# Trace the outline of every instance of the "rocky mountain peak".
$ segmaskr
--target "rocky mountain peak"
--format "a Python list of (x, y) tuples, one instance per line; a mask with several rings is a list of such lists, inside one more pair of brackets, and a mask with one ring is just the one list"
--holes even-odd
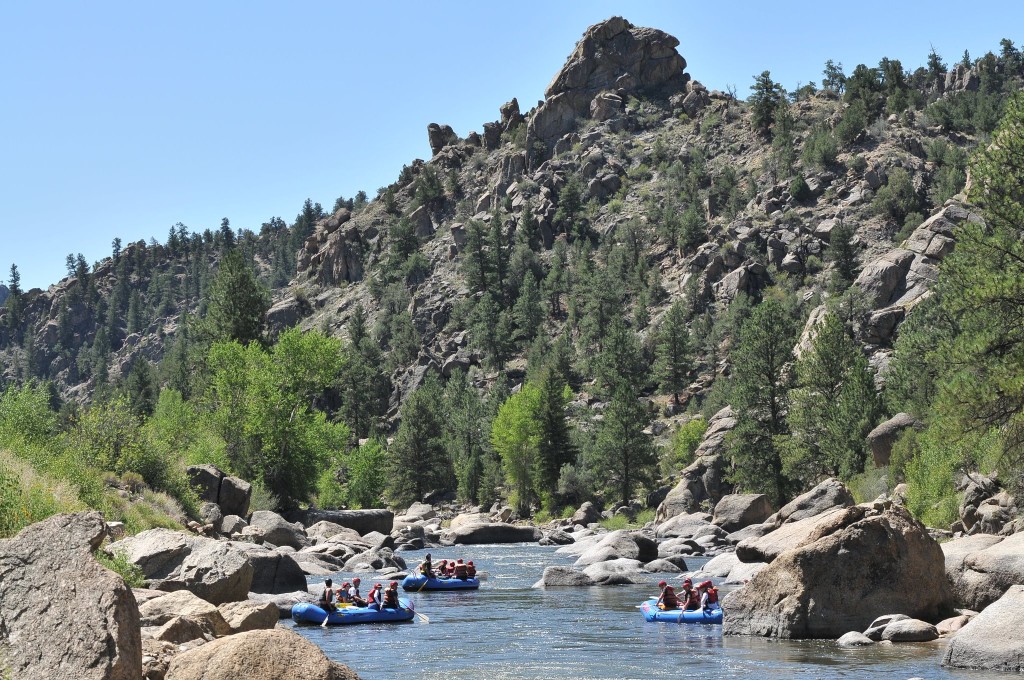
[[(574, 128), (578, 119), (588, 118), (596, 98), (610, 93), (623, 99), (630, 95), (660, 96), (665, 97), (683, 90), (690, 77), (685, 73), (686, 61), (675, 49), (680, 43), (675, 37), (656, 29), (636, 27), (621, 17), (614, 17), (589, 27), (562, 68), (547, 87), (544, 101), (539, 106), (530, 121), (527, 138), (527, 148), (535, 155), (538, 142), (548, 149), (562, 136)], [(596, 107), (607, 106), (607, 102), (597, 102)]]

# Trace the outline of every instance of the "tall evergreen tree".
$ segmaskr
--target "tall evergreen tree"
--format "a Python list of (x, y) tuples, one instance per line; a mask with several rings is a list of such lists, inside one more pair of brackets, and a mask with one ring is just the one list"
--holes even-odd
[(444, 388), (447, 427), (443, 439), (454, 470), (459, 498), (470, 503), (479, 503), (484, 473), (484, 464), (489, 444), (489, 431), (484, 404), (476, 390), (469, 381), (465, 371), (455, 371)]
[(205, 321), (208, 334), (215, 340), (234, 340), (244, 344), (261, 339), (266, 312), (270, 305), (269, 293), (256, 277), (251, 264), (239, 250), (233, 249), (223, 255), (219, 270), (209, 289), (207, 315)]
[(787, 475), (810, 485), (827, 476), (838, 476), (846, 480), (863, 470), (867, 449), (866, 436), (880, 414), (880, 406), (866, 360), (840, 320), (834, 313), (827, 313), (818, 326), (809, 350), (802, 355), (796, 364), (798, 387), (790, 392), (791, 405), (787, 420), (793, 435), (788, 445), (784, 463)]
[(537, 459), (535, 472), (537, 488), (550, 496), (556, 492), (560, 473), (564, 465), (575, 463), (576, 451), (571, 439), (565, 412), (567, 401), (567, 386), (558, 371), (549, 367), (544, 373), (539, 385), (539, 400), (537, 413), (538, 425)]
[(453, 490), (451, 482), (454, 476), (450, 460), (444, 445), (445, 426), (442, 413), (443, 393), (436, 376), (430, 375), (418, 389), (407, 398), (400, 412), (401, 423), (388, 452), (390, 476), (388, 497), (397, 504), (409, 504), (415, 501), (422, 501), (428, 492), (447, 492)]
[(629, 505), (633, 492), (638, 484), (649, 483), (657, 467), (657, 453), (649, 435), (644, 432), (650, 423), (650, 417), (643, 403), (639, 400), (637, 392), (627, 384), (621, 383), (616, 389), (600, 423), (594, 448), (594, 463), (605, 481), (606, 488), (617, 494), (618, 501), (623, 505)]
[(654, 368), (655, 376), (662, 389), (673, 394), (673, 402), (679, 406), (679, 393), (689, 385), (689, 373), (691, 369), (691, 362), (689, 348), (689, 333), (686, 323), (686, 309), (682, 300), (677, 300), (671, 306), (658, 329), (657, 338), (657, 360)]
[(733, 403), (738, 415), (737, 426), (729, 437), (729, 450), (734, 464), (733, 479), (744, 491), (766, 493), (774, 506), (779, 506), (788, 495), (791, 486), (783, 471), (780, 439), (786, 432), (785, 414), (788, 402), (789, 385), (782, 369), (792, 356), (794, 330), (793, 324), (781, 302), (771, 297), (757, 306), (741, 328), (732, 359), (734, 369), (732, 393)]

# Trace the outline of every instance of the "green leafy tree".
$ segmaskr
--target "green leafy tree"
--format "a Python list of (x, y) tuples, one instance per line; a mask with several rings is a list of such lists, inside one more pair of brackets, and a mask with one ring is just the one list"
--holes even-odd
[(235, 341), (215, 343), (210, 350), (208, 363), (212, 371), (207, 401), (215, 428), (227, 444), (226, 454), (234, 470), (246, 479), (259, 481), (278, 498), (282, 506), (288, 508), (311, 498), (331, 453), (343, 450), (348, 445), (349, 429), (340, 423), (330, 423), (320, 406), (324, 392), (335, 385), (344, 362), (340, 341), (314, 331), (303, 333), (296, 327), (283, 333), (269, 353), (256, 343), (243, 346)]
[(654, 367), (655, 377), (663, 390), (672, 393), (674, 404), (679, 405), (679, 393), (689, 385), (689, 375), (691, 368), (691, 361), (689, 347), (689, 331), (686, 324), (687, 312), (683, 300), (677, 300), (671, 306), (658, 329), (657, 338), (657, 359)]
[(794, 330), (792, 321), (783, 304), (777, 299), (769, 298), (756, 307), (749, 318), (742, 325), (732, 359), (734, 369), (732, 395), (738, 418), (737, 426), (728, 438), (728, 447), (734, 464), (733, 481), (746, 491), (765, 493), (777, 507), (788, 495), (791, 483), (784, 474), (781, 451), (782, 438), (787, 432), (785, 414), (788, 404), (789, 384), (783, 369), (792, 356)]
[(527, 382), (519, 392), (509, 397), (499, 408), (491, 429), (491, 444), (500, 456), (507, 483), (511, 491), (510, 499), (521, 516), (529, 516), (531, 504), (539, 498), (534, 484), (541, 433), (537, 416), (540, 404), (540, 388)]

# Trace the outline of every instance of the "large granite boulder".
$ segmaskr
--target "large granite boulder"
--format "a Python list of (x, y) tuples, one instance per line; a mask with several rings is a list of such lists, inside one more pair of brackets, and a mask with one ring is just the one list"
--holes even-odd
[(322, 521), (327, 521), (357, 531), (361, 536), (375, 531), (384, 534), (390, 534), (394, 526), (394, 513), (385, 509), (339, 510), (326, 510), (311, 509), (287, 512), (283, 517), (290, 522), (298, 522), (307, 527)]
[(921, 423), (911, 415), (906, 413), (899, 413), (873, 429), (867, 436), (875, 467), (881, 467), (889, 465), (893, 445), (901, 433), (909, 427), (919, 428)]
[(542, 530), (531, 526), (522, 526), (483, 520), (478, 520), (447, 529), (441, 535), (440, 541), (442, 545), (501, 543), (538, 542), (543, 536)]
[(239, 544), (248, 558), (253, 570), (253, 574), (249, 592), (260, 593), (287, 593), (299, 590), (305, 590), (307, 586), (305, 574), (293, 555), (279, 551), (252, 544)]
[(545, 91), (545, 99), (530, 119), (527, 132), (527, 148), (531, 150), (538, 141), (550, 150), (556, 141), (572, 129), (578, 120), (588, 118), (593, 98), (604, 90), (615, 90), (623, 93), (665, 97), (684, 89), (688, 77), (683, 73), (687, 62), (675, 51), (679, 40), (659, 30), (635, 27), (621, 17), (614, 17), (588, 28), (567, 61)]
[(1024, 585), (1012, 585), (1002, 596), (964, 626), (948, 641), (942, 665), (963, 668), (982, 668), (1014, 673), (1024, 673)]
[(736, 555), (742, 562), (771, 562), (784, 552), (812, 543), (820, 538), (857, 521), (864, 517), (867, 509), (857, 506), (850, 508), (833, 508), (818, 515), (805, 518), (795, 522), (787, 523), (761, 537), (742, 540), (736, 545)]
[(232, 634), (261, 629), (271, 629), (275, 627), (279, 619), (278, 608), (269, 602), (263, 603), (246, 601), (221, 604), (218, 609)]
[(640, 584), (651, 582), (649, 574), (640, 561), (626, 558), (620, 558), (596, 563), (588, 566), (583, 570), (585, 575), (592, 579), (596, 585), (617, 585)]
[(625, 530), (617, 530), (608, 534), (578, 558), (574, 566), (583, 567), (600, 562), (614, 559), (625, 558), (647, 563), (658, 558), (658, 545), (654, 540), (640, 532)]
[(141, 569), (150, 588), (167, 591), (188, 590), (205, 600), (214, 604), (246, 599), (253, 577), (253, 568), (244, 550), (232, 542), (219, 541), (158, 527), (108, 545), (105, 550), (110, 554), (122, 554)]
[(676, 515), (657, 526), (656, 533), (657, 538), (693, 538), (703, 530), (713, 526), (711, 522), (712, 516), (706, 513), (695, 513), (689, 514), (685, 513)]
[(295, 632), (285, 629), (251, 631), (225, 637), (176, 655), (172, 660), (164, 680), (237, 680), (241, 677), (251, 680), (278, 680), (282, 678), (301, 678), (305, 680), (358, 680), (358, 675), (349, 668), (327, 658), (320, 648)]
[(203, 464), (187, 466), (187, 472), (192, 486), (198, 494), (201, 501), (217, 504), (224, 515), (236, 515), (243, 517), (247, 516), (251, 493), (251, 485), (240, 478), (228, 475), (213, 465)]
[(851, 493), (843, 483), (836, 479), (830, 478), (820, 483), (810, 490), (794, 499), (784, 506), (776, 513), (766, 519), (764, 523), (778, 527), (787, 522), (794, 522), (820, 514), (832, 508), (841, 508), (853, 506), (855, 501)]
[(579, 507), (570, 520), (574, 526), (577, 525), (587, 526), (590, 524), (599, 522), (601, 519), (601, 512), (596, 508), (592, 502), (586, 501)]
[(952, 585), (960, 604), (972, 610), (981, 611), (1002, 596), (1010, 586), (1024, 583), (1024, 533), (1018, 533), (1002, 539), (984, 534), (953, 540), (943, 545), (946, 562), (946, 573)]
[[(6, 656), (6, 667), (14, 678), (54, 678), (73, 677), (79, 680), (136, 680), (142, 676), (142, 649), (138, 608), (134, 596), (121, 577), (101, 566), (92, 555), (106, 536), (106, 528), (102, 516), (96, 512), (54, 516), (25, 528), (13, 538), (0, 541), (0, 656)], [(74, 613), (71, 619), (60, 612)]]
[(721, 498), (714, 508), (712, 523), (731, 533), (750, 525), (763, 523), (772, 513), (771, 503), (765, 494), (729, 494)]
[(305, 529), (301, 524), (289, 522), (276, 512), (260, 510), (253, 513), (249, 521), (249, 525), (262, 531), (265, 541), (276, 546), (287, 546), (298, 550), (311, 544), (306, 534)]
[(177, 618), (191, 620), (204, 631), (215, 636), (222, 636), (230, 633), (231, 629), (216, 606), (187, 591), (176, 591), (144, 602), (139, 608), (141, 626), (161, 626)]
[(864, 630), (877, 616), (894, 611), (925, 620), (939, 620), (952, 609), (953, 597), (944, 573), (942, 551), (923, 526), (899, 505), (879, 511), (872, 509), (861, 519), (847, 525), (837, 524), (836, 530), (800, 547), (784, 552), (742, 587), (724, 598), (724, 633), (788, 638), (837, 638), (849, 630)]
[(586, 574), (570, 567), (558, 566), (547, 566), (544, 570), (541, 579), (533, 585), (534, 588), (591, 586), (595, 585), (594, 580)]

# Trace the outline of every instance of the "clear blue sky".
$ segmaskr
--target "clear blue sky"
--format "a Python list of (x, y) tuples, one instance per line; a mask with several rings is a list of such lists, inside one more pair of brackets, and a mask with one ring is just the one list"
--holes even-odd
[(275, 214), (291, 223), (307, 196), (330, 209), (338, 195), (370, 194), (397, 178), (401, 165), (430, 155), (425, 127), (432, 122), (449, 123), (461, 136), (498, 117), (499, 105), (517, 96), (524, 112), (534, 105), (587, 26), (619, 13), (636, 25), (658, 27), (677, 37), (690, 74), (713, 89), (734, 85), (744, 97), (755, 74), (767, 69), (788, 88), (820, 78), (823, 62), (831, 57), (850, 71), (859, 62), (875, 65), (882, 56), (900, 59), (906, 68), (923, 65), (931, 45), (949, 62), (958, 61), (966, 47), (974, 57), (998, 48), (1000, 37), (1024, 42), (1024, 4), (1018, 0), (969, 4), (940, 1), (926, 3), (865, 0), (856, 3), (623, 1), (416, 2), (269, 2), (265, 1), (69, 2), (0, 2), (0, 280), (6, 282), (10, 263), (18, 264), (24, 287), (45, 287), (63, 277), (65, 254), (82, 252), (90, 263), (109, 255), (112, 238), (164, 240), (171, 225), (179, 220), (193, 230), (216, 228), (225, 215), (234, 227), (255, 228)]

